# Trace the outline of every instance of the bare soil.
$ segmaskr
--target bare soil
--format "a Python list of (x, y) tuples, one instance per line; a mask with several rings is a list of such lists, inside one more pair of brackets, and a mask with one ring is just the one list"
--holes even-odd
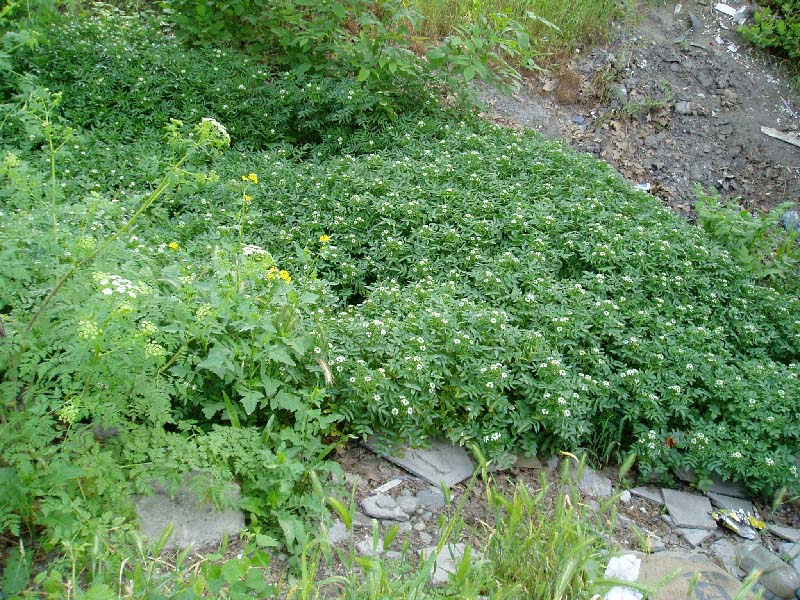
[[(547, 137), (563, 140), (579, 151), (590, 153), (614, 166), (634, 185), (641, 185), (679, 213), (692, 217), (697, 185), (706, 193), (717, 193), (724, 199), (733, 199), (749, 210), (768, 210), (783, 202), (800, 202), (800, 148), (762, 134), (761, 126), (789, 132), (800, 130), (800, 104), (785, 66), (749, 44), (738, 34), (736, 21), (715, 9), (712, 0), (644, 4), (636, 20), (618, 26), (607, 46), (582, 49), (558, 69), (528, 77), (522, 90), (509, 98), (484, 87), (478, 92), (487, 116), (510, 125), (537, 130)], [(737, 9), (740, 2), (730, 2)]]

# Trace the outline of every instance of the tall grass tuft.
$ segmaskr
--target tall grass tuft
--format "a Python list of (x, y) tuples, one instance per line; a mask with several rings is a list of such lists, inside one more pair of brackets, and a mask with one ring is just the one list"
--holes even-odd
[[(524, 24), (528, 31), (535, 54), (545, 59), (550, 58), (556, 59), (573, 52), (576, 48), (606, 39), (613, 21), (626, 16), (633, 7), (633, 3), (628, 0), (621, 2), (614, 0), (577, 0), (573, 2), (563, 2), (559, 0), (407, 0), (426, 17), (422, 25), (423, 34), (438, 39), (451, 33), (454, 27), (473, 22), (482, 15), (502, 13)], [(558, 30), (548, 26), (546, 21), (556, 25)]]

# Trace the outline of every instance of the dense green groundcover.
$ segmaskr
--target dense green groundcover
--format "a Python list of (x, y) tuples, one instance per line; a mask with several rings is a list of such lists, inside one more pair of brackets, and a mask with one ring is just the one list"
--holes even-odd
[(313, 503), (308, 474), (336, 441), (350, 434), (422, 442), (431, 435), (477, 444), (490, 456), (584, 450), (597, 460), (614, 461), (635, 449), (641, 473), (666, 474), (674, 465), (743, 482), (754, 491), (769, 493), (783, 487), (798, 493), (800, 309), (796, 286), (779, 290), (753, 280), (719, 245), (646, 194), (632, 189), (608, 166), (539, 137), (440, 112), (421, 86), (393, 122), (357, 108), (380, 105), (353, 81), (275, 77), (232, 50), (184, 50), (152, 23), (117, 15), (103, 15), (44, 31), (40, 46), (13, 54), (16, 75), (5, 74), (0, 173), (0, 306), (4, 335), (0, 351), (0, 486), (0, 529), (18, 536), (44, 530), (49, 548), (124, 528), (119, 520), (121, 501), (152, 478), (200, 468), (219, 480), (237, 478), (259, 543), (269, 546), (276, 531), (295, 550), (309, 538), (299, 509)]

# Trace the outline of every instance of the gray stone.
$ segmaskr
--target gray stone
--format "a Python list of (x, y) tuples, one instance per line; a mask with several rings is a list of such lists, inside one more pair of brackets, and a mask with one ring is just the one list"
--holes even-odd
[[(411, 523), (408, 521), (404, 521), (406, 522), (401, 522), (398, 524), (398, 528), (400, 532), (405, 533), (411, 532), (413, 528)], [(388, 525), (393, 525), (396, 523), (385, 523)]]
[(359, 511), (355, 511), (353, 517), (353, 522), (352, 524), (354, 529), (372, 529), (372, 519), (368, 517)]
[(735, 544), (725, 537), (714, 542), (710, 547), (711, 554), (718, 559), (719, 563), (732, 575), (739, 578), (743, 573), (739, 568), (735, 553)]
[(329, 543), (334, 545), (339, 544), (348, 540), (350, 536), (346, 526), (341, 520), (336, 520), (327, 532), (327, 538)]
[(657, 535), (652, 533), (648, 533), (645, 539), (645, 551), (649, 553), (655, 553), (663, 551), (666, 549), (666, 545), (662, 539)]
[(692, 115), (694, 112), (691, 102), (682, 101), (676, 103), (674, 109), (677, 114), (684, 115)]
[(388, 559), (392, 560), (396, 560), (402, 558), (402, 553), (398, 551), (391, 550), (386, 552), (385, 557)]
[(611, 496), (612, 492), (612, 484), (610, 479), (597, 473), (586, 466), (583, 471), (579, 485), (581, 492), (590, 496), (606, 498)]
[(632, 495), (650, 500), (660, 505), (664, 504), (663, 496), (660, 489), (648, 486), (646, 487), (639, 487), (631, 489), (630, 491)]
[(416, 531), (423, 531), (427, 528), (424, 522), (421, 521), (413, 525), (413, 529)]
[[(413, 474), (426, 480), (435, 485), (442, 483), (448, 486), (452, 486), (470, 477), (473, 473), (474, 468), (471, 460), (463, 448), (441, 440), (433, 440), (429, 449), (416, 449), (405, 446), (393, 449), (392, 453), (382, 457), (405, 469)], [(366, 443), (367, 448), (377, 453), (377, 445), (374, 439), (370, 438)]]
[(706, 529), (678, 528), (675, 530), (694, 547), (698, 546), (711, 536), (713, 535), (713, 531)]
[(738, 579), (729, 574), (700, 554), (684, 551), (669, 551), (643, 557), (640, 573), (636, 583), (652, 587), (656, 590), (649, 596), (650, 600), (673, 600), (684, 599), (729, 600), (736, 597), (741, 585)]
[(709, 492), (713, 492), (718, 494), (722, 494), (727, 496), (739, 498), (744, 498), (748, 497), (748, 493), (745, 487), (741, 484), (737, 482), (719, 480), (715, 480), (710, 487), (709, 485)]
[(800, 572), (800, 543), (788, 542), (779, 543), (779, 548), (781, 555), (796, 571)]
[(370, 536), (365, 538), (361, 542), (356, 543), (355, 547), (358, 553), (365, 556), (380, 556), (383, 552), (383, 539), (379, 538), (376, 545), (373, 544), (373, 538)]
[(559, 456), (555, 455), (549, 458), (546, 463), (547, 470), (551, 472), (556, 470), (559, 466), (560, 462)]
[(419, 505), (419, 501), (415, 497), (404, 495), (395, 498), (396, 503), (403, 511), (409, 515), (415, 513)]
[(767, 528), (769, 532), (785, 540), (793, 542), (800, 543), (800, 530), (793, 528), (768, 523)]
[[(203, 482), (203, 476), (200, 472), (184, 475), (184, 481), (175, 494), (171, 494), (156, 481), (151, 484), (154, 493), (150, 496), (134, 496), (134, 505), (140, 524), (140, 531), (142, 536), (154, 542), (159, 540), (164, 531), (169, 525), (173, 525), (173, 530), (164, 547), (165, 549), (188, 548), (200, 549), (219, 545), (225, 536), (236, 537), (245, 527), (244, 515), (239, 509), (217, 510), (209, 501), (199, 500), (194, 490)], [(227, 494), (230, 505), (238, 506), (241, 497), (238, 484), (231, 483)]]
[(764, 587), (781, 598), (795, 598), (795, 592), (800, 586), (800, 574), (787, 564), (778, 556), (757, 542), (738, 543), (735, 549), (736, 558), (740, 567), (748, 573), (756, 569), (763, 571), (759, 581)]
[(400, 521), (406, 521), (410, 517), (400, 508), (392, 497), (387, 495), (379, 494), (374, 496), (370, 496), (362, 500), (361, 505), (366, 515), (378, 519)]
[(673, 518), (669, 515), (667, 514), (663, 514), (659, 516), (665, 523), (671, 527), (675, 527), (675, 522)]
[(707, 492), (708, 497), (714, 505), (720, 508), (728, 510), (736, 510), (741, 509), (753, 515), (756, 514), (755, 508), (752, 502), (746, 499), (733, 497), (713, 492)]
[(712, 508), (708, 497), (670, 489), (662, 489), (662, 493), (666, 507), (677, 526), (693, 529), (716, 529), (716, 524), (710, 515)]
[(528, 457), (517, 456), (514, 466), (521, 469), (541, 469), (542, 465), (540, 461), (536, 456)]
[(428, 488), (417, 492), (416, 499), (421, 506), (431, 510), (438, 510), (442, 508), (445, 502), (444, 495), (441, 489), (435, 486), (431, 486)]
[[(458, 565), (464, 556), (466, 547), (464, 543), (446, 544), (436, 556), (431, 575), (431, 581), (432, 585), (437, 586), (443, 585), (447, 583), (451, 574), (455, 574)], [(435, 545), (421, 549), (420, 554), (422, 560), (426, 560), (432, 555), (436, 553), (437, 548)], [(476, 550), (471, 550), (470, 559), (477, 560), (482, 557), (481, 553)]]
[(624, 503), (624, 504), (628, 504), (632, 501), (631, 492), (627, 490), (624, 490), (620, 495), (620, 501)]
[(424, 544), (429, 544), (432, 542), (433, 538), (431, 535), (425, 532), (419, 532), (419, 537), (420, 541)]

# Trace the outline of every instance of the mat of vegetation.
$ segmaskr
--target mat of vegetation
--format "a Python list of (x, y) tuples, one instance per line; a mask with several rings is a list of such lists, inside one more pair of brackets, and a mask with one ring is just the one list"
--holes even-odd
[[(408, 96), (381, 96), (354, 78), (274, 73), (232, 48), (182, 48), (155, 20), (104, 10), (77, 20), (55, 16), (35, 34), (6, 35), (0, 162), (0, 337), (0, 534), (34, 547), (16, 562), (57, 555), (113, 582), (122, 568), (110, 558), (117, 546), (135, 539), (129, 493), (146, 490), (153, 476), (177, 481), (186, 470), (201, 470), (217, 483), (239, 480), (254, 542), (263, 547), (283, 543), (295, 553), (310, 539), (308, 516), (324, 510), (310, 473), (335, 468), (322, 460), (333, 444), (349, 435), (422, 442), (431, 435), (480, 446), (490, 457), (582, 449), (598, 460), (616, 460), (635, 449), (641, 473), (665, 474), (675, 465), (742, 481), (758, 492), (797, 488), (800, 309), (796, 284), (758, 282), (717, 243), (626, 183), (607, 166), (558, 144), (441, 111), (430, 88), (416, 80), (404, 88)], [(63, 592), (62, 570), (41, 572), (37, 583)], [(387, 121), (386, 98), (396, 103)]]

